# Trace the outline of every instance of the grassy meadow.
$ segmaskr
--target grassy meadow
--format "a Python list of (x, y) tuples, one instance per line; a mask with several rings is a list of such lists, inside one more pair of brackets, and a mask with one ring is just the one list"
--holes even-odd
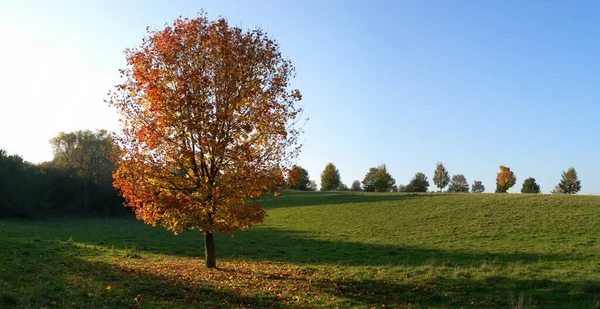
[(261, 203), (269, 215), (264, 222), (248, 230), (235, 233), (234, 237), (223, 235), (216, 239), (218, 269), (204, 269), (203, 237), (195, 231), (176, 236), (160, 227), (149, 226), (133, 219), (90, 219), (0, 220), (0, 308), (600, 308), (600, 197), (588, 196), (501, 194), (428, 194), (325, 192), (305, 192), (285, 191), (280, 198), (266, 197)]

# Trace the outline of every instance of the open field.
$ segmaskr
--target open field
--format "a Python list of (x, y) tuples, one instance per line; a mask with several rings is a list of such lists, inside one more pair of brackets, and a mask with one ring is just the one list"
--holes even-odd
[(0, 220), (0, 308), (300, 308), (304, 307), (355, 308), (600, 308), (600, 197), (585, 196), (501, 194), (391, 194), (298, 192), (290, 191), (277, 198), (267, 198), (262, 202), (268, 213), (266, 221), (249, 230), (216, 238), (218, 270), (206, 270), (203, 266), (203, 241), (201, 235), (191, 232), (175, 236), (159, 227), (147, 226), (133, 219)]

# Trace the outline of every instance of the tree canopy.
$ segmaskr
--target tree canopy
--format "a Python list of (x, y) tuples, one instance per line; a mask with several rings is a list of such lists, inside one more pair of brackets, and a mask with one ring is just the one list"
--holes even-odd
[(305, 169), (297, 165), (293, 165), (291, 169), (288, 174), (287, 180), (287, 184), (289, 188), (299, 190), (307, 190), (310, 181), (308, 171)]
[(448, 171), (447, 171), (442, 162), (438, 162), (435, 169), (434, 174), (433, 181), (436, 186), (440, 191), (440, 192), (450, 183), (450, 179)]
[(565, 194), (575, 194), (581, 190), (581, 182), (578, 177), (576, 170), (571, 166), (567, 171), (563, 171), (561, 175), (561, 180), (558, 186), (560, 193)]
[(537, 184), (535, 178), (531, 177), (529, 177), (524, 181), (522, 186), (521, 193), (538, 194), (541, 192), (540, 186)]
[(354, 180), (351, 186), (350, 190), (353, 191), (360, 191), (362, 190), (361, 183), (359, 180)]
[(387, 172), (387, 168), (385, 164), (375, 167), (370, 168), (363, 181), (363, 190), (369, 192), (390, 192), (395, 184), (395, 179)]
[(341, 184), (341, 180), (339, 171), (334, 164), (330, 162), (326, 166), (321, 175), (321, 191), (334, 191), (339, 189)]
[(456, 174), (458, 175), (453, 175), (450, 184), (448, 188), (448, 192), (469, 192), (469, 185), (464, 175), (460, 174)]
[[(78, 204), (81, 204), (84, 211), (88, 213), (91, 211), (90, 199), (92, 194), (99, 190), (112, 191), (104, 185), (110, 184), (114, 167), (112, 159), (113, 153), (115, 151), (113, 142), (106, 130), (98, 130), (94, 131), (86, 130), (71, 132), (61, 132), (49, 141), (52, 146), (54, 157), (52, 163), (55, 168), (71, 170), (79, 179), (79, 183), (73, 183), (70, 189), (73, 195), (73, 201)], [(103, 203), (99, 199), (95, 199), (96, 202)], [(101, 205), (95, 205), (95, 208), (102, 207)]]
[(406, 187), (406, 191), (409, 192), (427, 192), (427, 190), (430, 184), (429, 183), (425, 174), (419, 172), (415, 174), (415, 175), (410, 182)]
[(482, 193), (485, 191), (485, 187), (482, 183), (481, 181), (474, 181), (474, 182), (471, 188), (471, 192), (476, 193)]
[(504, 166), (500, 166), (500, 171), (497, 175), (496, 182), (497, 187), (496, 189), (496, 193), (505, 193), (513, 186), (514, 186), (517, 180), (515, 175), (514, 174), (510, 169), (510, 168)]
[(176, 233), (194, 229), (205, 235), (206, 267), (216, 267), (213, 234), (217, 232), (227, 233), (247, 228), (263, 220), (266, 212), (255, 201), (283, 180), (283, 176), (273, 173), (276, 167), (286, 170), (299, 150), (298, 137), (300, 132), (295, 125), (302, 109), (296, 105), (301, 98), (299, 90), (289, 90), (288, 85), (295, 72), (293, 65), (281, 55), (278, 44), (259, 28), (247, 31), (231, 26), (222, 18), (215, 21), (208, 20), (205, 13), (194, 19), (178, 19), (162, 30), (149, 30), (140, 46), (124, 50), (127, 66), (120, 71), (123, 81), (110, 94), (109, 104), (117, 109), (122, 119), (122, 131), (116, 138), (121, 149), (114, 178), (114, 186), (119, 189), (127, 204), (135, 209), (136, 217), (149, 224), (159, 224)]

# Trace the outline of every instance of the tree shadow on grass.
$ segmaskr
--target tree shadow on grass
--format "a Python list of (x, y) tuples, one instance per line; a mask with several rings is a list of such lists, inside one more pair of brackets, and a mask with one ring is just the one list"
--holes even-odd
[(333, 191), (335, 192), (316, 192), (304, 191), (284, 190), (279, 197), (265, 196), (257, 202), (265, 209), (270, 209), (284, 207), (294, 207), (356, 203), (374, 203), (388, 201), (401, 201), (419, 198), (433, 198), (443, 196), (438, 193), (385, 193), (363, 192)]
[(260, 227), (237, 233), (234, 238), (223, 236), (219, 237), (217, 244), (219, 258), (253, 260), (263, 260), (303, 264), (363, 266), (401, 266), (416, 267), (433, 263), (442, 264), (449, 266), (469, 266), (493, 263), (502, 267), (518, 264), (524, 265), (542, 262), (581, 261), (589, 261), (589, 256), (573, 254), (543, 254), (523, 252), (504, 253), (478, 252), (469, 251), (405, 246), (371, 244), (317, 239), (309, 232), (273, 229)]
[[(180, 308), (289, 308), (280, 298), (263, 291), (257, 291), (251, 295), (243, 295), (225, 285), (217, 286), (201, 282), (177, 280), (172, 277), (155, 275), (150, 272), (133, 270), (115, 264), (98, 261), (97, 256), (105, 256), (107, 261), (111, 259), (111, 254), (103, 249), (85, 247), (67, 242), (49, 242), (41, 241), (32, 245), (28, 243), (21, 243), (21, 249), (16, 249), (11, 256), (4, 256), (0, 265), (0, 282), (3, 286), (0, 290), (0, 308)], [(132, 257), (118, 253), (113, 257), (122, 261), (143, 262), (143, 258), (139, 256)]]
[[(235, 237), (220, 235), (216, 238), (217, 258), (256, 261), (267, 261), (293, 263), (305, 265), (391, 266), (399, 266), (416, 267), (433, 263), (441, 263), (447, 266), (469, 266), (492, 262), (503, 267), (518, 264), (526, 265), (543, 261), (550, 262), (573, 261), (588, 261), (591, 257), (575, 253), (565, 254), (543, 254), (523, 252), (475, 252), (471, 251), (394, 245), (383, 245), (351, 242), (352, 237), (341, 234), (335, 235), (336, 241), (321, 239), (314, 232), (310, 232), (276, 229), (259, 226), (254, 228), (235, 233)], [(162, 255), (200, 258), (204, 257), (204, 245), (202, 235), (193, 231), (176, 236), (160, 227), (150, 227), (134, 220), (112, 220), (104, 222), (103, 220), (80, 220), (66, 226), (59, 224), (47, 229), (36, 230), (31, 228), (29, 241), (36, 239), (65, 241), (69, 239), (75, 242), (107, 249), (125, 249), (140, 253), (145, 252)], [(29, 228), (34, 224), (30, 222), (25, 225)], [(6, 227), (11, 230), (11, 225), (5, 225), (0, 231)]]
[[(173, 258), (171, 264), (164, 264), (162, 259), (152, 259), (143, 255), (127, 255), (122, 252), (112, 253), (101, 248), (92, 248), (67, 242), (53, 242), (41, 240), (37, 242), (16, 242), (12, 254), (3, 254), (0, 277), (3, 287), (0, 297), (0, 308), (54, 307), (59, 308), (282, 308), (316, 307), (369, 308), (375, 307), (438, 308), (594, 308), (600, 296), (600, 282), (592, 280), (570, 280), (566, 282), (541, 279), (525, 279), (517, 280), (501, 276), (489, 276), (484, 278), (431, 276), (414, 280), (402, 277), (378, 279), (375, 272), (371, 278), (353, 276), (336, 276), (336, 270), (297, 267), (279, 263), (247, 262), (247, 267), (237, 268), (234, 261), (215, 271), (202, 270), (201, 260), (185, 257)], [(246, 289), (231, 288), (231, 283), (247, 284), (246, 280), (256, 280), (259, 284), (249, 284)], [(206, 274), (217, 276), (216, 280), (206, 281)], [(200, 272), (199, 280), (194, 280), (194, 272)], [(285, 287), (297, 289), (286, 294)], [(280, 289), (281, 293), (272, 291), (271, 286)], [(529, 257), (513, 256), (505, 258), (516, 259)], [(142, 265), (142, 268), (128, 265)]]

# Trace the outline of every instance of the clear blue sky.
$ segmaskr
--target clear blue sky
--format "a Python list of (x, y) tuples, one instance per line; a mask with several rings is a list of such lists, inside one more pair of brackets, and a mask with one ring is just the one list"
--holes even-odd
[(518, 178), (517, 185), (508, 192), (519, 192), (524, 178), (535, 177), (546, 194), (559, 182), (561, 172), (572, 166), (576, 168), (583, 185), (582, 194), (600, 194), (600, 120), (600, 1), (590, 1), (205, 1), (0, 1), (0, 105), (0, 147), (34, 162), (51, 159), (49, 139), (61, 131), (98, 128), (117, 129), (116, 114), (103, 101), (107, 92), (119, 81), (118, 69), (124, 65), (123, 49), (140, 45), (146, 26), (161, 28), (179, 16), (195, 17), (203, 8), (212, 19), (223, 16), (233, 24), (247, 28), (261, 27), (280, 43), (282, 52), (295, 64), (298, 74), (292, 85), (302, 91), (306, 117), (311, 118), (305, 127), (304, 146), (298, 161), (318, 184), (323, 167), (332, 161), (339, 169), (344, 183), (362, 179), (370, 167), (385, 164), (398, 184), (406, 184), (417, 171), (425, 173), (431, 181), (436, 162), (442, 161), (451, 174), (464, 174), (469, 182), (482, 180), (488, 192), (493, 192), (499, 164), (509, 166)]

